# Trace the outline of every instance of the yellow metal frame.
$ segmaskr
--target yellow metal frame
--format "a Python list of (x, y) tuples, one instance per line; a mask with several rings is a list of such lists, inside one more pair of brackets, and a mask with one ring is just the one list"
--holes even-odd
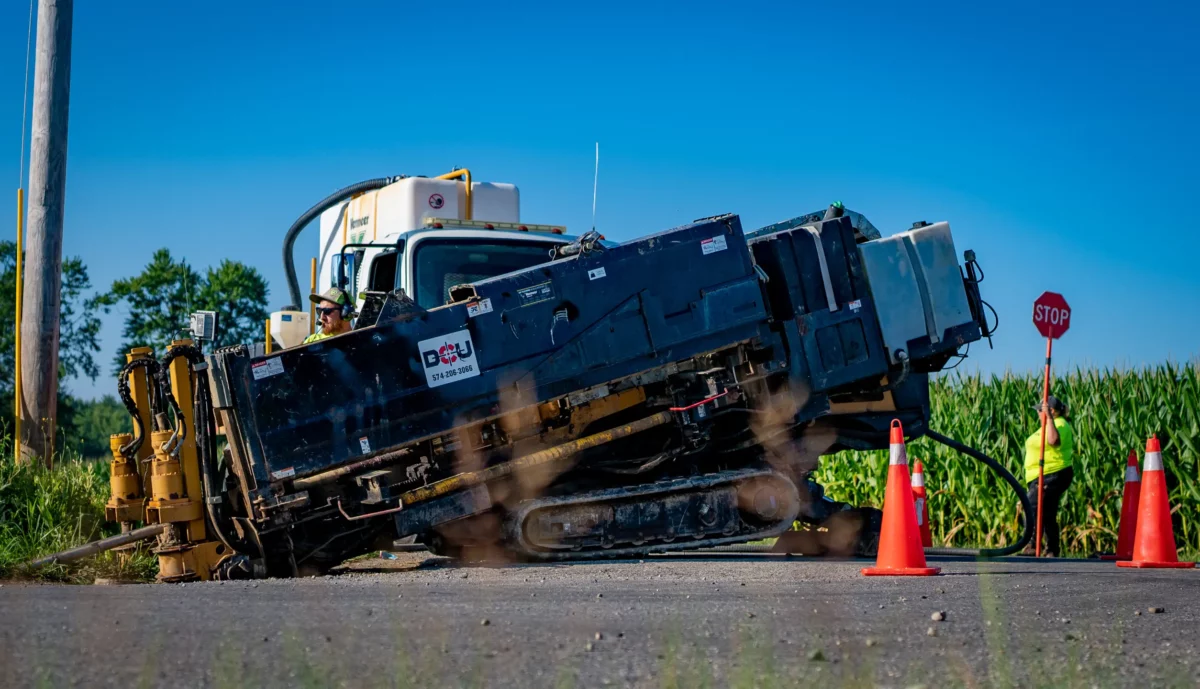
[(473, 219), (472, 181), (470, 170), (463, 168), (435, 177), (434, 179), (444, 180), (463, 179), (466, 185), (465, 210), (465, 219), (469, 220)]
[[(158, 581), (165, 582), (211, 579), (213, 570), (221, 560), (230, 555), (220, 543), (210, 540), (206, 530), (203, 505), (206, 498), (203, 491), (195, 429), (191, 425), (194, 419), (192, 391), (197, 382), (185, 357), (176, 357), (170, 364), (170, 385), (181, 415), (181, 423), (187, 424), (190, 430), (185, 439), (168, 452), (166, 444), (174, 432), (167, 430), (150, 433), (154, 456), (150, 466), (152, 490), (146, 505), (146, 521), (152, 523), (172, 523), (171, 537), (154, 550), (159, 562)], [(192, 345), (192, 340), (184, 339), (171, 342), (171, 348)]]
[(272, 353), (271, 323), (269, 317), (265, 322), (265, 353), (268, 354)]
[(15, 461), (20, 462), (21, 458), (21, 419), (22, 413), (21, 358), (21, 332), (23, 288), (23, 235), (24, 213), (24, 188), (17, 188), (17, 230), (15, 272), (16, 283), (15, 298), (15, 327), (14, 381), (15, 411), (14, 456)]
[[(183, 474), (185, 496), (199, 506), (203, 498), (196, 433), (192, 425), (194, 417), (193, 400), (193, 392), (196, 382), (186, 358), (177, 356), (170, 364), (170, 377), (172, 392), (180, 409), (183, 422), (187, 424), (190, 431), (179, 449), (179, 461)], [(200, 517), (190, 521), (188, 525), (188, 535), (190, 541), (204, 541), (206, 537), (204, 517)], [(192, 340), (186, 339), (173, 342), (171, 347), (192, 345)]]

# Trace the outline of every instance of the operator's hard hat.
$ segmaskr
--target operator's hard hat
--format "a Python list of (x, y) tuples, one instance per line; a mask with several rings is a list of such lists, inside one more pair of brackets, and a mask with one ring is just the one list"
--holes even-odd
[(345, 306), (349, 304), (349, 298), (345, 291), (336, 287), (332, 287), (322, 294), (315, 293), (311, 294), (309, 298), (314, 303), (319, 303), (322, 301), (329, 301), (337, 304), (341, 306)]

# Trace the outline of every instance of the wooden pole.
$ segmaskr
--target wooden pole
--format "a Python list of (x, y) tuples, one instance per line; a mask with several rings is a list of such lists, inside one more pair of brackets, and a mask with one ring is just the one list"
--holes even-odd
[(61, 300), (61, 264), (67, 151), (73, 0), (39, 0), (38, 5), (30, 167), (26, 289), (23, 293), (22, 316), (22, 438), (25, 456), (38, 456), (49, 466), (53, 456), (57, 414), (59, 324)]

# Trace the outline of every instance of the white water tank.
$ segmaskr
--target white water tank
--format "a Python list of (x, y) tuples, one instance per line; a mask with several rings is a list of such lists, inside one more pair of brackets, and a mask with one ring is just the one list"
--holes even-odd
[[(335, 284), (337, 274), (336, 257), (345, 245), (377, 242), (389, 234), (406, 232), (424, 227), (424, 218), (467, 219), (466, 181), (411, 177), (399, 180), (378, 190), (367, 192), (323, 212), (320, 217), (319, 245), (316, 254), (318, 258), (318, 291), (322, 291)], [(520, 223), (518, 188), (514, 184), (473, 182), (470, 219)]]
[[(486, 221), (520, 223), (519, 202), (519, 191), (515, 185), (500, 183), (486, 183), (474, 182), (472, 186), (472, 219)], [(465, 183), (460, 185), (460, 203), (465, 204)], [(457, 219), (466, 219), (461, 216)]]

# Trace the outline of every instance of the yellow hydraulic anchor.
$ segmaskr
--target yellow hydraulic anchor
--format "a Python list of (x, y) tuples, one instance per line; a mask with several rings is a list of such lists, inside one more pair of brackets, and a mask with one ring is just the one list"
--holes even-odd
[[(113, 453), (111, 486), (112, 496), (106, 507), (106, 518), (121, 522), (123, 531), (131, 529), (135, 521), (143, 519), (148, 525), (161, 524), (167, 526), (158, 537), (158, 546), (154, 551), (159, 561), (158, 582), (175, 582), (212, 579), (215, 566), (231, 554), (223, 544), (209, 539), (204, 516), (204, 499), (193, 412), (193, 391), (196, 380), (185, 357), (177, 357), (170, 362), (168, 370), (172, 395), (178, 404), (180, 416), (176, 421), (177, 430), (171, 430), (166, 414), (154, 414), (149, 393), (158, 382), (148, 378), (146, 368), (135, 368), (129, 373), (130, 396), (136, 406), (143, 434), (148, 435), (149, 442), (143, 442), (132, 462), (120, 450), (134, 440), (128, 433), (111, 436), (110, 446)], [(129, 362), (154, 356), (149, 348), (137, 348), (126, 355)], [(171, 342), (171, 348), (192, 345), (191, 339)], [(139, 473), (139, 464), (148, 459), (150, 467)], [(186, 433), (179, 432), (186, 424)]]
[[(131, 531), (134, 523), (144, 520), (144, 491), (141, 464), (153, 453), (150, 444), (143, 442), (134, 456), (126, 458), (120, 449), (134, 442), (132, 434), (118, 434), (110, 436), (110, 448), (112, 455), (110, 477), (111, 496), (105, 510), (107, 521), (120, 522), (123, 532)], [(136, 368), (129, 373), (127, 379), (131, 396), (137, 408), (143, 434), (151, 428), (150, 405), (148, 395), (147, 374), (145, 368)], [(127, 364), (139, 359), (149, 359), (154, 356), (151, 348), (135, 348), (126, 355)]]
[[(105, 507), (105, 513), (107, 521), (120, 523), (122, 534), (129, 534), (134, 530), (135, 524), (144, 520), (145, 496), (149, 471), (143, 467), (153, 452), (149, 443), (143, 441), (133, 455), (127, 458), (121, 449), (133, 443), (133, 434), (113, 434), (110, 438), (110, 450), (112, 454), (110, 465), (110, 498)], [(131, 370), (126, 379), (132, 401), (136, 407), (143, 435), (151, 428), (151, 413), (147, 372), (144, 367)], [(141, 347), (132, 350), (125, 356), (128, 364), (140, 359), (153, 360), (153, 349)], [(114, 549), (122, 563), (127, 563), (130, 555), (141, 545), (137, 543), (130, 543)]]

